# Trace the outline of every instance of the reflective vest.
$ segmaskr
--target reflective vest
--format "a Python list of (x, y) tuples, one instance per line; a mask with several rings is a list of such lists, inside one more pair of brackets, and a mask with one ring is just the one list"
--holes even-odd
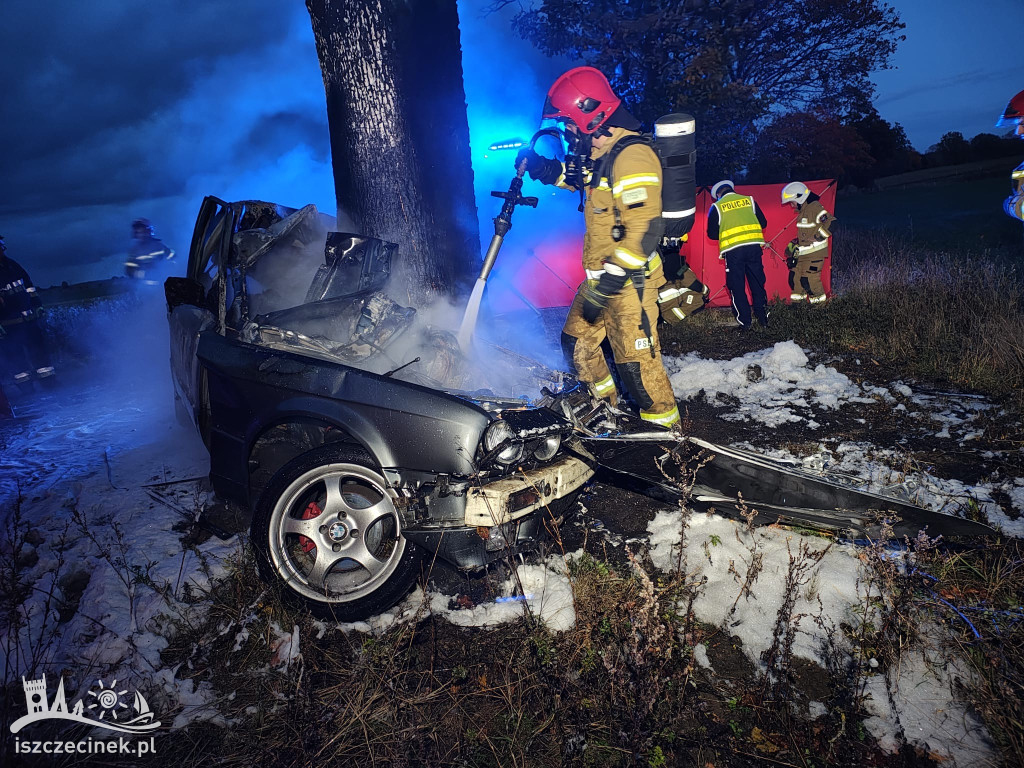
[(756, 215), (753, 198), (732, 192), (724, 196), (713, 204), (717, 209), (719, 216), (719, 249), (722, 254), (739, 246), (751, 244), (765, 245), (763, 231)]

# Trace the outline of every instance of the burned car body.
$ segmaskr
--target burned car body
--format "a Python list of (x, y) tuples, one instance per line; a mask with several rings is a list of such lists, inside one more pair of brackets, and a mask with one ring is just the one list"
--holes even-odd
[(208, 196), (196, 222), (186, 277), (166, 282), (175, 395), (179, 410), (195, 423), (211, 455), (210, 477), (217, 494), (253, 510), (252, 535), (264, 576), (280, 579), (286, 590), (320, 612), (354, 620), (384, 609), (399, 600), (419, 576), (421, 556), (432, 553), (462, 569), (479, 568), (512, 550), (530, 547), (540, 534), (542, 513), (568, 503), (593, 473), (576, 439), (559, 399), (549, 395), (535, 404), (512, 391), (541, 392), (541, 385), (568, 391), (578, 386), (571, 377), (511, 358), (502, 363), (499, 349), (484, 367), (489, 378), (511, 376), (516, 382), (500, 394), (463, 356), (450, 332), (417, 321), (415, 309), (402, 306), (384, 292), (390, 276), (390, 243), (329, 231), (334, 221), (309, 206), (298, 211), (258, 201), (230, 203)]

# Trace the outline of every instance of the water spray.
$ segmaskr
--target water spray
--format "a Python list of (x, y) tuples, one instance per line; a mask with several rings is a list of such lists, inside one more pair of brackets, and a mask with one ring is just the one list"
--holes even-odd
[[(525, 205), (536, 209), (538, 202), (538, 197), (525, 197), (521, 194), (527, 163), (525, 158), (519, 165), (507, 192), (492, 191), (491, 196), (505, 199), (498, 217), (494, 218), (494, 234), (486, 252), (480, 274), (473, 288), (457, 337), (460, 348), (464, 351), (468, 349), (478, 317), (483, 294), (487, 279), (496, 259), (504, 239), (512, 225), (512, 216), (517, 205)], [(492, 144), (491, 149), (512, 149), (522, 147), (524, 142), (518, 138)], [(557, 135), (561, 139), (561, 133), (556, 129), (546, 128), (534, 134), (529, 143), (531, 150), (539, 138), (544, 135)]]

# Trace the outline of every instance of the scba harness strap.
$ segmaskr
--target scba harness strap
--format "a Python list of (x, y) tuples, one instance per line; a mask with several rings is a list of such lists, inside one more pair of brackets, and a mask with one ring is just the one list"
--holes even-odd
[[(624, 239), (626, 232), (619, 207), (616, 202), (613, 171), (615, 160), (625, 148), (639, 144), (647, 145), (654, 150), (652, 141), (642, 136), (625, 136), (615, 143), (604, 157), (593, 175), (590, 183), (592, 187), (598, 186), (602, 178), (606, 179), (608, 187), (612, 190), (612, 204), (614, 221), (611, 234), (613, 242), (619, 242)], [(656, 355), (653, 333), (650, 321), (643, 304), (646, 276), (644, 267), (633, 273), (631, 280), (637, 292), (641, 310), (641, 321), (639, 329), (644, 335), (651, 358), (655, 359)]]

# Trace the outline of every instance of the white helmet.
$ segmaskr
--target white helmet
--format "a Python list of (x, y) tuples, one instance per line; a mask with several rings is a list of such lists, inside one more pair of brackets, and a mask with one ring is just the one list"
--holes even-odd
[(726, 179), (718, 182), (712, 187), (711, 192), (712, 196), (716, 201), (719, 197), (719, 192), (727, 187), (735, 191), (735, 186), (733, 181)]
[(801, 182), (791, 182), (782, 189), (781, 196), (781, 202), (784, 204), (795, 202), (801, 205), (806, 201), (810, 193), (810, 191), (806, 185)]

